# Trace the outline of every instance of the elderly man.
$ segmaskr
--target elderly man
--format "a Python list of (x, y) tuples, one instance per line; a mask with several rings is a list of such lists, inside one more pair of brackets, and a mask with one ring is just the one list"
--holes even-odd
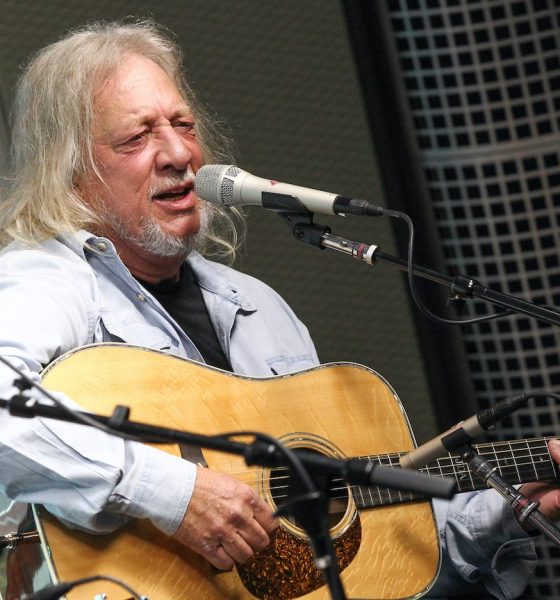
[[(195, 196), (192, 179), (203, 163), (217, 159), (211, 126), (182, 77), (179, 52), (169, 37), (151, 23), (94, 25), (70, 35), (40, 52), (31, 62), (20, 83), (16, 102), (14, 180), (9, 194), (0, 207), (0, 230), (6, 245), (0, 256), (0, 350), (14, 365), (37, 380), (43, 367), (65, 352), (93, 342), (115, 341), (156, 348), (247, 376), (271, 376), (314, 366), (319, 362), (308, 332), (281, 298), (261, 282), (201, 256), (209, 248), (231, 253), (234, 243), (219, 230), (233, 231), (229, 218)], [(276, 522), (268, 505), (254, 490), (230, 476), (207, 469), (142, 444), (48, 420), (23, 421), (0, 414), (1, 487), (10, 498), (44, 504), (60, 521), (96, 533), (112, 531), (130, 518), (146, 518), (165, 533), (199, 553), (219, 569), (229, 569), (267, 546)], [(433, 594), (464, 593), (469, 589), (488, 592), (499, 598), (514, 598), (522, 592), (532, 559), (527, 535), (494, 492), (465, 494), (450, 503), (437, 503), (444, 548), (444, 567)], [(543, 508), (552, 517), (559, 516), (557, 489), (526, 488), (540, 496)], [(3, 367), (0, 372), (3, 397), (11, 394), (13, 374)], [(556, 461), (560, 458), (556, 445), (550, 447)]]

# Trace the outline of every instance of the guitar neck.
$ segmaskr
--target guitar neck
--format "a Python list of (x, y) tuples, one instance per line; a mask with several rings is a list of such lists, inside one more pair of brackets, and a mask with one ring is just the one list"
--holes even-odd
[[(550, 438), (534, 438), (521, 440), (477, 444), (473, 446), (477, 452), (496, 466), (500, 475), (510, 484), (516, 484), (553, 479), (559, 476), (558, 466), (554, 462), (549, 453), (547, 442)], [(468, 464), (458, 455), (450, 454), (419, 470), (429, 475), (456, 478), (458, 493), (484, 489), (487, 485), (474, 475)], [(411, 493), (376, 487), (354, 486), (352, 492), (358, 508), (364, 508), (406, 502), (420, 499), (420, 497)], [(372, 461), (382, 466), (399, 467), (400, 458), (404, 453), (362, 457), (358, 458)]]

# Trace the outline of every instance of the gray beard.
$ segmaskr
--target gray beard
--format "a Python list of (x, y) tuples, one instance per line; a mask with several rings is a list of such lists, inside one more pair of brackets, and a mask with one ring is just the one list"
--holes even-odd
[(139, 232), (133, 232), (129, 221), (124, 221), (109, 211), (105, 210), (105, 221), (121, 239), (125, 240), (137, 246), (149, 254), (161, 257), (186, 257), (191, 251), (200, 249), (207, 235), (211, 221), (211, 211), (205, 202), (199, 202), (200, 227), (197, 233), (182, 237), (175, 236), (164, 231), (159, 223), (152, 217), (142, 219)]

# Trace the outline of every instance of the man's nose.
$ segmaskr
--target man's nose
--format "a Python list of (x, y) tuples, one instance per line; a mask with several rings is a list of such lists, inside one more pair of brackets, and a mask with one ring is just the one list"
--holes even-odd
[(169, 127), (164, 131), (160, 131), (159, 140), (160, 145), (157, 153), (156, 162), (156, 167), (160, 170), (172, 169), (178, 171), (186, 170), (188, 166), (192, 156), (191, 152), (186, 141), (173, 127)]

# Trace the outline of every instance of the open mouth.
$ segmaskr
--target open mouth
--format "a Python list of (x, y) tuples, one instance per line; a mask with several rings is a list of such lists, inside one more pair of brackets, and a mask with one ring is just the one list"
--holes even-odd
[(158, 200), (172, 200), (182, 198), (189, 194), (193, 188), (193, 184), (189, 183), (180, 187), (175, 187), (166, 191), (153, 195), (153, 199)]

